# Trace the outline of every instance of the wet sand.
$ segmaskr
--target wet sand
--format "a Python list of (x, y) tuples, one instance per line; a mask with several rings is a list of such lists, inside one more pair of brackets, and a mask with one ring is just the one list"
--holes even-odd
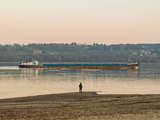
[(83, 93), (74, 93), (56, 94), (44, 95), (27, 97), (7, 99), (1, 99), (0, 102), (0, 120), (160, 120), (160, 95), (97, 95), (96, 92), (85, 92)]

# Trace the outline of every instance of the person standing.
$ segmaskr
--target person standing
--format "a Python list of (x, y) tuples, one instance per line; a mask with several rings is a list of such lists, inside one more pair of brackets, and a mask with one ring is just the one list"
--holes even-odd
[(81, 82), (80, 81), (79, 88), (79, 92), (82, 93), (82, 91), (83, 87)]

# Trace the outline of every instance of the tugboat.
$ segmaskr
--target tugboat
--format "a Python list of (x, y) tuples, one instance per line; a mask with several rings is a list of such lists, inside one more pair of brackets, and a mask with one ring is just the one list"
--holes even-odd
[(21, 68), (37, 68), (42, 67), (41, 64), (40, 66), (38, 61), (32, 61), (30, 62), (20, 62), (20, 64), (18, 66)]
[(139, 68), (139, 64), (137, 63), (121, 64), (108, 64), (96, 63), (98, 64), (90, 63), (91, 64), (85, 63), (81, 64), (77, 63), (78, 64), (74, 63), (76, 64), (39, 64), (39, 62), (37, 61), (33, 61), (31, 62), (21, 62), (18, 66), (21, 68), (54, 68), (58, 69), (62, 68), (75, 69), (137, 69)]

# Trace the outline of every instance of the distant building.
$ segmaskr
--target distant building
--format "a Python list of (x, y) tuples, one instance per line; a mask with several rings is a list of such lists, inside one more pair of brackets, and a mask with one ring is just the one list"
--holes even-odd
[(41, 54), (43, 52), (40, 50), (33, 50), (32, 53), (35, 54)]

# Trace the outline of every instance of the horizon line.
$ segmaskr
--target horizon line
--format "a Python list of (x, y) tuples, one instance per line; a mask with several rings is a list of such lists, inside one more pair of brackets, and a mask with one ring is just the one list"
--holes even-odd
[(110, 44), (109, 42), (109, 44), (105, 43), (101, 43), (97, 42), (97, 44), (96, 42), (92, 43), (86, 43), (72, 42), (48, 42), (44, 43), (46, 42), (37, 43), (33, 42), (34, 43), (3, 43), (5, 44), (1, 43), (0, 44), (1, 45), (30, 45), (34, 44), (38, 45), (39, 44), (49, 44), (47, 45), (52, 44), (70, 44), (85, 45), (92, 45), (96, 44), (100, 45), (140, 45), (147, 44), (145, 45), (149, 44), (147, 45), (152, 44), (152, 45), (155, 44), (154, 45), (158, 44), (156, 45), (160, 44), (160, 42), (158, 43), (159, 42), (155, 43), (115, 43)]
[(30, 43), (18, 43), (14, 42), (16, 43), (0, 43), (0, 45), (17, 45), (15, 44), (20, 45), (24, 45), (39, 44), (70, 44), (85, 45), (93, 45), (94, 44), (103, 45), (101, 44), (106, 45), (134, 45), (149, 44), (160, 44), (160, 42), (154, 43), (155, 42), (151, 43), (146, 43), (148, 42), (144, 43), (146, 42), (142, 43), (107, 43), (109, 44), (105, 43), (95, 42), (91, 43), (87, 43), (73, 42), (41, 42), (37, 43), (39, 42), (35, 43), (36, 42)]

